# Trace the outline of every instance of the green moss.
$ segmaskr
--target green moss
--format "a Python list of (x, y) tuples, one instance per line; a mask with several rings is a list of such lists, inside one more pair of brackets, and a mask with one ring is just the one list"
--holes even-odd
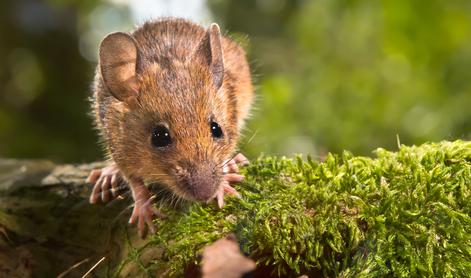
[[(391, 152), (381, 149), (376, 150), (376, 158), (356, 157), (346, 151), (341, 155), (329, 154), (323, 163), (311, 159), (264, 157), (252, 162), (244, 171), (248, 179), (237, 187), (243, 198), (226, 198), (227, 204), (223, 209), (217, 209), (214, 205), (192, 204), (185, 210), (167, 210), (168, 220), (156, 222), (159, 230), (139, 252), (149, 248), (164, 248), (163, 256), (144, 266), (147, 274), (160, 272), (170, 276), (180, 275), (188, 265), (198, 264), (198, 255), (201, 248), (228, 233), (235, 232), (243, 250), (260, 265), (266, 265), (272, 274), (294, 276), (307, 273), (314, 273), (332, 277), (374, 277), (388, 275), (396, 277), (425, 276), (455, 277), (468, 276), (471, 268), (471, 142), (457, 141), (426, 144), (416, 147), (401, 146), (398, 152)], [(126, 263), (139, 263), (139, 255), (134, 254)]]

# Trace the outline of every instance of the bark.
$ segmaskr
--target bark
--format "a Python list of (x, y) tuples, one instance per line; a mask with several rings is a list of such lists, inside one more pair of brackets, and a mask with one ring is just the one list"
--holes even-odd
[[(36, 160), (0, 160), (0, 277), (57, 277), (81, 277), (99, 261), (104, 258), (92, 271), (88, 277), (101, 277), (112, 274), (112, 271), (121, 260), (127, 256), (127, 243), (138, 247), (146, 242), (137, 238), (135, 230), (127, 225), (132, 200), (129, 196), (123, 200), (115, 200), (105, 205), (92, 205), (88, 202), (91, 186), (85, 183), (85, 179), (92, 168), (99, 168), (104, 163), (97, 163), (78, 165), (56, 165), (50, 161)], [(133, 276), (133, 269), (125, 269), (121, 274), (128, 276)]]

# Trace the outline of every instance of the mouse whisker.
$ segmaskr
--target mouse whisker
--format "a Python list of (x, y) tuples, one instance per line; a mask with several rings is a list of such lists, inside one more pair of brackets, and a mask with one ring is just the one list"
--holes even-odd
[(121, 193), (111, 200), (104, 205), (108, 207), (111, 206), (118, 202), (129, 198), (130, 196), (132, 199), (132, 195), (130, 190), (122, 193)]
[(180, 207), (183, 203), (183, 199), (181, 197), (177, 197), (177, 205), (176, 203), (177, 207)]
[(175, 199), (174, 194), (172, 194), (168, 197), (170, 198), (169, 203), (169, 207), (173, 208), (173, 203)]
[(259, 128), (257, 128), (253, 133), (251, 137), (245, 142), (244, 141), (243, 147), (244, 147), (252, 142), (255, 137), (258, 133), (259, 132)]
[(182, 197), (174, 193), (173, 193), (175, 200), (174, 208), (180, 207), (184, 200)]
[[(224, 161), (220, 164), (215, 167), (219, 167), (223, 168), (225, 166), (237, 156), (240, 151), (240, 148), (238, 148), (238, 149), (232, 157), (228, 160)], [(259, 132), (259, 128), (256, 129), (251, 136), (247, 141), (246, 143), (245, 141), (242, 147), (243, 147), (246, 145), (247, 145), (252, 142), (255, 137), (258, 133)], [(249, 162), (249, 160), (247, 159), (245, 160), (241, 161), (243, 162)]]
[(175, 194), (171, 194), (172, 198), (172, 207), (175, 208), (178, 201), (178, 196)]
[[(245, 141), (242, 147), (245, 147), (243, 146), (247, 145), (252, 142), (255, 137), (258, 133), (259, 132), (259, 128), (256, 129), (258, 130), (255, 130), (249, 139), (248, 139), (246, 143)], [(221, 163), (222, 165), (223, 166), (219, 165), (219, 166), (223, 167), (228, 163), (235, 158), (240, 151), (240, 148), (238, 148), (238, 149), (235, 153), (231, 158), (231, 159), (225, 161)], [(249, 160), (247, 159), (245, 160), (241, 161), (243, 162), (249, 162)]]
[(133, 208), (134, 207), (134, 203), (130, 204), (127, 206), (116, 216), (117, 218), (124, 214), (125, 212)]
[[(217, 164), (215, 167), (215, 169), (221, 168), (222, 169), (236, 157), (239, 153), (237, 151), (236, 154), (234, 154), (231, 158), (227, 160), (222, 162), (221, 164)], [(247, 159), (245, 159), (240, 162), (251, 162)]]

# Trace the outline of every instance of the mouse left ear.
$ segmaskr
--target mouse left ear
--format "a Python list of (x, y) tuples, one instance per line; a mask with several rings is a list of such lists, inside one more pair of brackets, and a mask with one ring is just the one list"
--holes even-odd
[(100, 69), (103, 80), (109, 91), (115, 98), (121, 101), (126, 101), (132, 97), (136, 96), (138, 91), (136, 73), (138, 62), (139, 54), (136, 42), (129, 34), (118, 32), (107, 35), (100, 44), (99, 53), (99, 61)]
[(191, 60), (196, 60), (203, 63), (209, 67), (212, 77), (214, 85), (219, 89), (223, 83), (224, 73), (224, 66), (222, 44), (222, 39), (220, 29), (217, 23), (212, 23), (206, 32), (193, 55)]

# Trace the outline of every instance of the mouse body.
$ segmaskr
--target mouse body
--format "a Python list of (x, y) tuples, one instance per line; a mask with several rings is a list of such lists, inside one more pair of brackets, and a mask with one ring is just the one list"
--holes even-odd
[(94, 185), (90, 199), (90, 203), (107, 202), (115, 196), (119, 182), (124, 181), (130, 186), (135, 203), (130, 222), (138, 222), (139, 233), (143, 236), (146, 223), (153, 233), (152, 216), (161, 216), (160, 212), (152, 206), (152, 197), (145, 184), (162, 183), (176, 195), (187, 200), (207, 202), (214, 199), (222, 206), (224, 194), (238, 194), (229, 184), (243, 180), (243, 176), (239, 174), (237, 165), (245, 163), (247, 158), (240, 154), (234, 156), (240, 132), (249, 113), (253, 98), (253, 89), (249, 67), (244, 50), (230, 38), (222, 36), (218, 25), (214, 23), (207, 28), (183, 19), (163, 18), (147, 22), (130, 33), (117, 32), (107, 35), (100, 44), (99, 57), (91, 100), (92, 111), (97, 129), (112, 163), (107, 167), (92, 171), (87, 181)]

